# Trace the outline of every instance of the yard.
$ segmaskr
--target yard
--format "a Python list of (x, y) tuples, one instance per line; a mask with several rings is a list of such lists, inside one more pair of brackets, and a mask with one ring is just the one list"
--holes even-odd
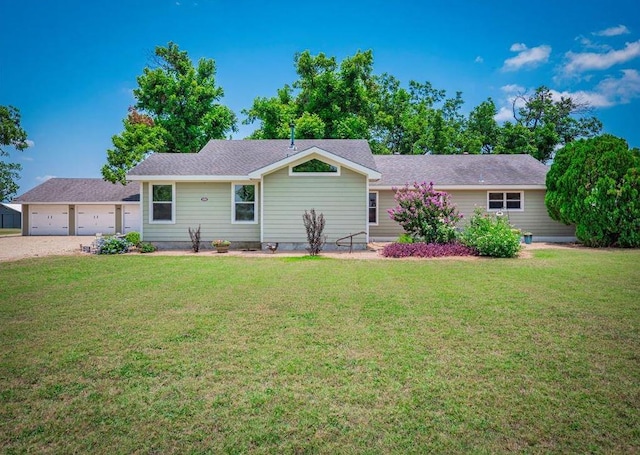
[(0, 452), (8, 453), (502, 453), (518, 451), (540, 453), (637, 453), (640, 449), (640, 250), (536, 250), (530, 260), (394, 260), (372, 261), (296, 258), (246, 258), (213, 256), (65, 256), (0, 263)]

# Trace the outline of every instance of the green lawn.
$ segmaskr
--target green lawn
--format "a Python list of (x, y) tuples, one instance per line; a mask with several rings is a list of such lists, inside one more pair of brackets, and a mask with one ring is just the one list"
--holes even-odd
[(262, 258), (127, 255), (42, 258), (0, 264), (0, 453), (452, 453), (637, 453), (640, 449), (640, 251), (539, 250), (532, 259), (494, 260), (369, 261), (272, 257)]

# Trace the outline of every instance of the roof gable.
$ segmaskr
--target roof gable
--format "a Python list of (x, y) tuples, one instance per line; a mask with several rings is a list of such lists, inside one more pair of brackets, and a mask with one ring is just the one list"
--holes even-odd
[(236, 180), (271, 166), (294, 155), (300, 154), (314, 147), (326, 153), (330, 158), (343, 163), (347, 166), (362, 170), (367, 169), (365, 173), (378, 172), (367, 140), (326, 139), (318, 140), (305, 139), (296, 141), (295, 148), (291, 149), (289, 140), (211, 140), (200, 152), (193, 154), (153, 154), (129, 172), (126, 178), (133, 180), (171, 179), (178, 180)]
[(249, 174), (249, 178), (256, 179), (264, 175), (287, 166), (294, 163), (303, 162), (305, 158), (311, 157), (318, 158), (316, 157), (324, 158), (341, 165), (366, 175), (372, 179), (380, 179), (380, 173), (355, 162), (315, 146), (313, 146), (307, 149), (287, 156), (280, 160), (262, 168), (257, 169)]

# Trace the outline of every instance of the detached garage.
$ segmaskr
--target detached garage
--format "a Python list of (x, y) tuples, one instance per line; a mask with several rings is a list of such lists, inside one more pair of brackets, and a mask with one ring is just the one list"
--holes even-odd
[(141, 230), (140, 217), (139, 184), (113, 184), (100, 179), (70, 178), (52, 178), (15, 199), (14, 203), (22, 204), (22, 235), (83, 235), (92, 236), (98, 233), (107, 234), (123, 233)]

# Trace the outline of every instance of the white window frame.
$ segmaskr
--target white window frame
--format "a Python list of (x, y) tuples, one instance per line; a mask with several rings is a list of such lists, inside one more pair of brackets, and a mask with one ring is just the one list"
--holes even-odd
[[(307, 160), (293, 164), (289, 164), (289, 176), (296, 177), (318, 177), (316, 176), (325, 177), (340, 177), (341, 173), (341, 167), (339, 164), (330, 162), (329, 161), (317, 158), (312, 158)], [(322, 162), (326, 164), (331, 166), (336, 167), (336, 172), (294, 172), (293, 168), (301, 165), (305, 163), (314, 159)]]
[[(379, 222), (379, 192), (377, 191), (373, 191), (369, 190), (367, 194), (367, 216), (368, 224), (372, 226), (377, 226)], [(372, 207), (370, 205), (370, 194), (372, 194), (373, 192), (376, 196), (376, 205), (375, 209), (376, 211), (376, 221), (374, 222), (370, 222), (369, 217), (369, 211)]]
[[(495, 212), (502, 211), (515, 212), (519, 212), (524, 211), (524, 191), (512, 190), (488, 190), (486, 198), (486, 204), (487, 212)], [(516, 209), (512, 208), (507, 208), (507, 201), (506, 197), (507, 193), (516, 193), (520, 194), (520, 208)], [(490, 203), (489, 195), (492, 193), (502, 193), (503, 197), (502, 200), (503, 204), (503, 208), (490, 208)]]
[[(149, 200), (148, 206), (149, 212), (149, 224), (176, 224), (176, 187), (175, 182), (149, 182), (149, 186), (148, 190)], [(171, 215), (171, 220), (154, 220), (153, 217), (153, 186), (172, 186)], [(164, 201), (165, 204), (168, 201)]]
[[(258, 186), (256, 182), (231, 182), (231, 224), (258, 224), (259, 220), (258, 211), (258, 201), (259, 199)], [(251, 221), (236, 221), (236, 206), (237, 202), (235, 200), (235, 186), (254, 186), (254, 199), (253, 203), (254, 207), (254, 219)]]

